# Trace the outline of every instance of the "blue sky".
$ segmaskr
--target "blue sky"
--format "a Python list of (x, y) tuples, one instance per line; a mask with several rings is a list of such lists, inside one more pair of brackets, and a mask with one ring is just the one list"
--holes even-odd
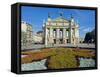
[(85, 33), (90, 31), (94, 29), (95, 27), (95, 11), (93, 10), (86, 10), (72, 9), (68, 9), (54, 8), (49, 8), (37, 7), (23, 6), (21, 8), (21, 21), (26, 21), (26, 22), (31, 24), (33, 27), (34, 32), (36, 32), (42, 30), (43, 20), (47, 20), (48, 14), (49, 12), (51, 16), (51, 18), (55, 19), (55, 18), (59, 17), (59, 13), (62, 12), (63, 12), (63, 16), (67, 19), (69, 20), (71, 16), (72, 15), (77, 23), (79, 24), (79, 28), (80, 36), (81, 37), (83, 38), (85, 35)]

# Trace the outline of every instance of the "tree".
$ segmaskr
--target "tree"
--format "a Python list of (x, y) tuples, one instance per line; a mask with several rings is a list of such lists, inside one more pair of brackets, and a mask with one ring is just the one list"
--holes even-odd
[(95, 43), (95, 30), (94, 28), (91, 32), (87, 32), (85, 36), (84, 42), (87, 43)]

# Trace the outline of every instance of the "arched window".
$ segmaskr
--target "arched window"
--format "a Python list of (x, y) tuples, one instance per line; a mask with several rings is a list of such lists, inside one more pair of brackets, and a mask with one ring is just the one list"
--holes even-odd
[(66, 37), (70, 36), (69, 35), (69, 28), (67, 28), (66, 33)]

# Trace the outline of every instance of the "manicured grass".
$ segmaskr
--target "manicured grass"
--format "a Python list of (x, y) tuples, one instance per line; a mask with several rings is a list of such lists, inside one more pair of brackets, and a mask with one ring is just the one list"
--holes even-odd
[(40, 52), (34, 52), (34, 50), (30, 51), (32, 52), (28, 51), (22, 52), (22, 55), (28, 55), (28, 56), (21, 58), (22, 65), (24, 63), (29, 63), (33, 61), (45, 59), (43, 58), (47, 58), (46, 67), (47, 65), (48, 69), (53, 69), (68, 68), (74, 68), (78, 67), (78, 61), (76, 57), (83, 57), (90, 58), (96, 56), (92, 53), (96, 51), (88, 49), (71, 48), (49, 48), (45, 49), (41, 49)]

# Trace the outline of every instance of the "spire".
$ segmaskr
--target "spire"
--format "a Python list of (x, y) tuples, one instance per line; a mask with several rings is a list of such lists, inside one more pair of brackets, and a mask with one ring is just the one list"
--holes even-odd
[(75, 23), (75, 21), (73, 15), (71, 13), (71, 25), (74, 25)]
[(71, 13), (71, 21), (74, 22), (74, 17)]
[(71, 13), (71, 19), (74, 19), (74, 17)]
[(48, 18), (51, 18), (50, 13), (48, 13)]
[(51, 21), (51, 17), (49, 12), (48, 15), (48, 21)]
[(59, 12), (61, 18), (63, 16), (63, 12)]

